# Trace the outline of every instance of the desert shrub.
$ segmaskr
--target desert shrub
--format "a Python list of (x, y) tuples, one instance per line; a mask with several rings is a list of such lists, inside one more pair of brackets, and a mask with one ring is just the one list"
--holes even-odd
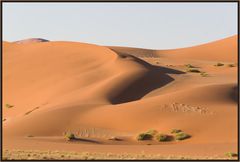
[(200, 75), (203, 77), (207, 77), (209, 75), (205, 72), (201, 72)]
[(137, 140), (151, 140), (153, 137), (153, 135), (146, 133), (141, 133), (137, 136)]
[(156, 136), (156, 140), (160, 142), (165, 141), (169, 141), (169, 136), (165, 134), (157, 134)]
[(181, 133), (177, 133), (175, 137), (176, 140), (183, 140), (191, 137), (191, 136), (183, 132), (179, 132)]
[(15, 106), (8, 104), (7, 104), (4, 106), (7, 108), (11, 108)]
[(213, 66), (223, 66), (225, 64), (221, 63), (218, 63)]
[(236, 153), (230, 152), (226, 152), (228, 153), (225, 153), (225, 155), (232, 158), (233, 157), (237, 157), (239, 155)]
[(187, 72), (199, 73), (201, 72), (197, 69), (194, 69), (190, 68), (186, 70), (188, 71)]
[(114, 136), (107, 139), (109, 140), (118, 141), (122, 141), (122, 139)]
[(29, 135), (26, 137), (35, 137), (33, 135)]
[(173, 134), (182, 132), (182, 130), (178, 129), (172, 129), (171, 133)]
[(194, 66), (190, 64), (189, 64), (184, 65), (188, 68), (196, 68)]
[(229, 64), (226, 66), (231, 67), (235, 67), (235, 65), (233, 64)]
[(157, 130), (151, 129), (149, 130), (145, 133), (152, 135), (153, 136), (157, 134), (159, 132)]
[(70, 132), (64, 134), (65, 139), (69, 140), (68, 141), (76, 139), (75, 135), (72, 133), (68, 133)]

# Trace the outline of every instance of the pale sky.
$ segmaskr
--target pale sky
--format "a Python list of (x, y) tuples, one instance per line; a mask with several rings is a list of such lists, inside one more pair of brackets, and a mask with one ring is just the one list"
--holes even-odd
[(237, 2), (219, 3), (144, 3), (54, 3), (17, 3), (3, 2), (3, 40), (8, 41), (14, 41), (29, 38), (41, 38), (48, 39), (52, 41), (73, 41), (97, 44), (100, 45), (107, 45), (124, 46), (157, 49), (166, 49), (187, 47), (205, 43), (224, 38), (237, 34)]

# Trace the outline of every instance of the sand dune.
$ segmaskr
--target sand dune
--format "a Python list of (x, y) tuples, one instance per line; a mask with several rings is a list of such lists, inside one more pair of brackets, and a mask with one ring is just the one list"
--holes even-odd
[(30, 38), (32, 39), (28, 39), (16, 41), (14, 43), (18, 44), (22, 44), (33, 43), (48, 42), (50, 41), (45, 39), (39, 38)]
[(236, 35), (224, 39), (196, 46), (185, 48), (176, 49), (170, 50), (157, 50), (145, 49), (137, 48), (123, 47), (119, 47), (109, 46), (109, 48), (116, 51), (116, 52), (123, 53), (131, 54), (137, 57), (155, 58), (159, 57), (163, 58), (165, 57), (173, 59), (175, 58), (180, 59), (204, 60), (213, 61), (223, 61), (227, 62), (236, 61), (237, 59), (237, 39), (238, 39), (237, 35)]
[[(231, 145), (231, 150), (236, 151), (237, 147), (237, 68), (235, 64), (237, 60), (237, 35), (225, 39), (194, 47), (172, 50), (153, 50), (119, 47), (106, 47), (90, 44), (71, 42), (50, 42), (43, 39), (30, 39), (18, 42), (3, 42), (3, 120), (4, 148), (10, 148), (15, 147), (28, 148), (31, 141), (25, 138), (30, 135), (34, 136), (34, 140), (41, 144), (32, 148), (42, 149), (45, 145), (41, 142), (55, 142), (55, 137), (62, 138), (64, 132), (70, 131), (83, 138), (92, 139), (102, 142), (112, 136), (121, 136), (124, 140), (122, 145), (146, 145), (141, 148), (146, 150), (151, 146), (136, 141), (136, 134), (153, 128), (160, 132), (169, 133), (174, 128), (182, 129), (193, 136), (186, 141), (165, 143), (168, 147), (164, 154), (170, 154), (176, 145), (186, 145), (188, 152), (198, 152), (198, 145), (210, 144), (210, 147), (219, 146), (216, 152), (221, 153), (226, 150), (224, 145)], [(185, 64), (190, 64), (200, 71), (209, 74), (205, 77), (198, 73), (186, 72)], [(68, 150), (77, 150), (82, 145), (80, 141), (79, 145), (70, 143)], [(219, 61), (224, 62), (222, 67), (213, 66)], [(56, 144), (55, 149), (67, 143), (60, 140), (60, 144)], [(113, 145), (104, 150), (117, 149), (117, 144)], [(161, 145), (157, 141), (152, 145)], [(10, 141), (16, 141), (13, 146)], [(227, 66), (234, 63), (233, 67)], [(42, 137), (47, 139), (38, 139)]]

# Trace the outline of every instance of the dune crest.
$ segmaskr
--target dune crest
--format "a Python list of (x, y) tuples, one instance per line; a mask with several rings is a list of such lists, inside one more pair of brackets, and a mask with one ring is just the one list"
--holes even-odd
[(26, 39), (13, 42), (14, 43), (21, 44), (34, 43), (47, 42), (49, 42), (49, 40), (40, 38), (28, 38), (30, 39)]

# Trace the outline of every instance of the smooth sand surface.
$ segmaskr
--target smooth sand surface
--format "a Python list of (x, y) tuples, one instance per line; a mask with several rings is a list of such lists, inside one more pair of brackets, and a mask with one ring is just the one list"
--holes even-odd
[[(107, 47), (83, 43), (58, 41), (53, 42), (42, 39), (31, 39), (14, 42), (3, 42), (3, 113), (2, 117), (3, 127), (3, 149), (54, 150), (101, 152), (112, 152), (117, 153), (130, 152), (137, 153), (143, 151), (147, 153), (159, 153), (164, 155), (209, 156), (223, 156), (227, 152), (237, 152), (237, 39), (237, 35), (225, 39), (197, 46), (173, 50), (153, 50), (124, 47)], [(169, 134), (174, 127), (190, 134), (191, 138), (181, 141), (161, 142), (153, 141), (137, 141), (135, 136), (150, 129), (155, 129), (159, 132)], [(66, 141), (63, 136), (63, 132), (71, 132), (83, 140), (72, 142)], [(203, 73), (187, 72), (186, 64), (190, 64)], [(107, 139), (115, 136), (123, 139), (120, 141), (111, 141)], [(218, 63), (223, 63), (223, 66), (213, 66)]]

